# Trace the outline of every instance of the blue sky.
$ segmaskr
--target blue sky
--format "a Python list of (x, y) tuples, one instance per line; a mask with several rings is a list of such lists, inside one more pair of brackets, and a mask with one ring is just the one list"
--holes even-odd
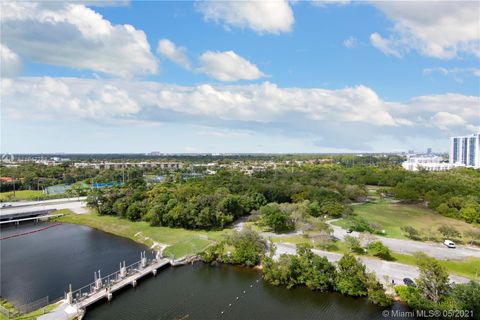
[(480, 22), (478, 2), (404, 2), (400, 3), (331, 1), (303, 2), (253, 2), (113, 2), (106, 6), (95, 3), (2, 3), (2, 152), (367, 152), (421, 150), (431, 147), (438, 151), (447, 151), (449, 135), (474, 133), (480, 125)]

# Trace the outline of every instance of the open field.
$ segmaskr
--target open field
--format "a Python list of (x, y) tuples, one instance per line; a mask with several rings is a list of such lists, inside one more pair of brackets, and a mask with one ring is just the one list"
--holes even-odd
[(5, 192), (0, 193), (0, 201), (21, 200), (35, 200), (39, 198), (40, 197), (44, 197), (43, 191), (31, 190), (21, 190), (19, 191), (15, 191), (15, 198), (13, 195), (13, 191)]
[(66, 195), (61, 193), (55, 194), (44, 194), (43, 191), (33, 190), (20, 190), (15, 192), (15, 198), (13, 195), (13, 191), (5, 192), (0, 193), (0, 202), (11, 201), (29, 201), (44, 200), (62, 198)]
[(168, 245), (164, 252), (167, 255), (172, 255), (176, 258), (197, 253), (204, 250), (208, 246), (221, 238), (229, 230), (219, 231), (204, 231), (188, 230), (179, 228), (157, 227), (150, 226), (147, 222), (142, 221), (138, 222), (133, 222), (113, 216), (103, 216), (93, 213), (77, 215), (68, 210), (61, 210), (58, 212), (67, 214), (57, 220), (63, 222), (84, 225), (123, 237), (129, 238), (134, 241), (142, 243), (148, 246), (152, 246), (156, 242), (162, 244)]
[[(471, 229), (478, 228), (463, 221), (450, 218), (443, 216), (427, 208), (421, 207), (417, 205), (413, 205), (385, 202), (379, 202), (377, 203), (370, 203), (354, 206), (354, 213), (366, 219), (370, 223), (377, 225), (378, 229), (382, 229), (386, 232), (385, 236), (393, 238), (404, 239), (408, 239), (401, 230), (401, 226), (411, 226), (422, 232), (429, 233), (436, 233), (438, 228), (442, 225), (452, 226), (461, 233)], [(347, 229), (349, 223), (343, 219), (332, 223)]]

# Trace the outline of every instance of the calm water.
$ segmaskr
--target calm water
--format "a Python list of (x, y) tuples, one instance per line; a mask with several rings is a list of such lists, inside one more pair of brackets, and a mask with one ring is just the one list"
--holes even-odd
[[(202, 264), (164, 269), (155, 276), (143, 279), (135, 289), (129, 288), (121, 292), (114, 293), (113, 302), (100, 303), (88, 309), (85, 319), (118, 320), (183, 319), (320, 319), (389, 319), (382, 316), (382, 309), (368, 303), (366, 299), (355, 299), (332, 293), (324, 294), (313, 292), (305, 288), (287, 289), (273, 286), (263, 283), (260, 278), (260, 273), (252, 270), (229, 266), (210, 266)], [(125, 259), (127, 263), (139, 260), (139, 252), (146, 248), (129, 240), (113, 236), (87, 227), (64, 224), (33, 234), (0, 241), (1, 257), (1, 295), (18, 304), (35, 300), (45, 296), (60, 297), (71, 282), (75, 289), (92, 281), (94, 271), (101, 268), (103, 276), (115, 270), (120, 260)], [(23, 226), (16, 228), (2, 229), (2, 237), (40, 228), (43, 224)], [(393, 308), (403, 308), (397, 304)]]
[[(86, 319), (118, 320), (151, 319), (255, 319), (263, 320), (274, 319), (326, 319), (330, 320), (337, 319), (345, 320), (356, 319), (360, 320), (389, 319), (381, 316), (382, 309), (368, 303), (366, 299), (355, 299), (332, 293), (324, 294), (313, 292), (303, 287), (290, 290), (269, 285), (261, 281), (256, 282), (260, 277), (260, 273), (252, 270), (222, 265), (214, 267), (202, 264), (197, 264), (193, 266), (185, 266), (163, 270), (155, 277), (145, 279), (134, 289), (129, 289), (114, 295), (112, 302), (99, 304), (87, 310)], [(399, 304), (394, 308), (402, 308)]]
[[(83, 226), (67, 224), (63, 224), (39, 232), (0, 241), (0, 274), (1, 278), (0, 295), (17, 305), (21, 305), (48, 296), (51, 300), (64, 295), (70, 282), (74, 289), (93, 282), (94, 272), (100, 269), (103, 276), (115, 271), (120, 261), (125, 260), (127, 264), (140, 260), (140, 252), (148, 248), (127, 239), (115, 236)], [(46, 222), (39, 224), (27, 224), (16, 227), (1, 228), (1, 238), (39, 229), (48, 225)]]

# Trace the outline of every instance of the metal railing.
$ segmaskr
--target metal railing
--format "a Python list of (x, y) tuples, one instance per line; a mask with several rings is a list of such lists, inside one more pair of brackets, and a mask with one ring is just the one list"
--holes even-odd
[[(106, 276), (97, 278), (97, 274), (95, 271), (95, 281), (80, 288), (72, 292), (72, 299), (74, 304), (79, 303), (88, 298), (92, 294), (100, 291), (100, 290), (112, 287), (115, 284), (128, 277), (135, 274), (158, 261), (156, 258), (149, 260), (145, 258), (145, 264), (142, 268), (142, 260), (136, 262), (130, 265), (122, 267), (118, 270)], [(67, 293), (65, 293), (65, 297), (67, 297)], [(98, 271), (98, 272), (100, 276), (100, 271)]]

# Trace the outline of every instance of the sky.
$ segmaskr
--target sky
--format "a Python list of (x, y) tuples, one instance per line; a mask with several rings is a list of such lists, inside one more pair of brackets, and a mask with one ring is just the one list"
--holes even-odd
[(289, 153), (372, 152), (425, 151), (428, 147), (439, 153), (449, 150), (449, 136), (471, 134), (480, 130), (480, 1), (440, 1), (378, 1), (204, 1), (138, 2), (134, 1), (20, 2), (0, 2), (1, 98), (1, 153), (139, 153), (155, 151), (167, 153)]

